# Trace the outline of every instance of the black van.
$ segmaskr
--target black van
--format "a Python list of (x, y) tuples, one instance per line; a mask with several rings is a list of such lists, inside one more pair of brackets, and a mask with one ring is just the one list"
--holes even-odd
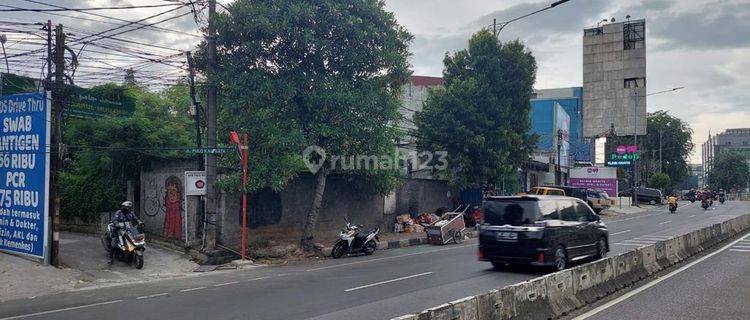
[(512, 197), (486, 197), (483, 207), (484, 221), (479, 230), (478, 260), (491, 262), (495, 268), (502, 268), (512, 264), (525, 264), (537, 266), (551, 266), (558, 270), (563, 270), (572, 262), (588, 258), (602, 258), (609, 252), (608, 231), (600, 219), (586, 203), (579, 199), (571, 197), (549, 196), (516, 196)]
[(644, 202), (653, 205), (662, 203), (663, 196), (662, 192), (658, 189), (649, 188), (643, 187), (637, 187), (637, 202)]

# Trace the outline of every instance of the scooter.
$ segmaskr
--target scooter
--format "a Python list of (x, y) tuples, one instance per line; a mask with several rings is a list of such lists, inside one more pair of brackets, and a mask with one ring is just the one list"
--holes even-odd
[(720, 194), (719, 199), (720, 204), (724, 204), (725, 200), (725, 198), (722, 194), (721, 196)]
[[(141, 231), (142, 224), (134, 224), (130, 222), (116, 222), (108, 224), (107, 230), (102, 237), (102, 241), (106, 250), (108, 255), (112, 254), (110, 250), (115, 250), (115, 256), (118, 260), (126, 262), (133, 263), (137, 269), (142, 269), (144, 264), (145, 236)], [(116, 246), (110, 247), (112, 235), (116, 237)]]
[(670, 213), (675, 213), (677, 209), (677, 204), (669, 204), (669, 209)]
[(701, 205), (704, 210), (707, 210), (709, 206), (709, 204), (708, 200), (702, 200)]
[(379, 228), (369, 229), (362, 229), (362, 227), (351, 223), (345, 219), (346, 225), (341, 231), (339, 235), (339, 239), (333, 247), (331, 254), (331, 258), (339, 258), (345, 255), (358, 253), (362, 253), (365, 255), (370, 255), (376, 251), (379, 240), (378, 234), (379, 232)]

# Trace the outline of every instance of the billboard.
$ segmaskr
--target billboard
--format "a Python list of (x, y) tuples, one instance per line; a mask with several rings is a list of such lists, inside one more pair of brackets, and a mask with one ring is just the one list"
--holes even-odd
[[(560, 159), (560, 166), (565, 168), (570, 167), (569, 161), (570, 149), (570, 117), (560, 104), (555, 103), (555, 128), (554, 132), (556, 136), (556, 143), (560, 145), (560, 151), (558, 155)], [(556, 133), (562, 131), (561, 135)]]
[(51, 103), (48, 95), (44, 93), (27, 93), (0, 97), (0, 119), (2, 130), (0, 137), (0, 198), (0, 250), (22, 254), (42, 259), (46, 256), (48, 230), (48, 198), (50, 154), (49, 150), (50, 132), (50, 110)]
[(590, 167), (583, 167), (571, 169), (569, 183), (572, 186), (603, 190), (611, 197), (617, 197), (618, 191), (617, 168), (592, 166)]

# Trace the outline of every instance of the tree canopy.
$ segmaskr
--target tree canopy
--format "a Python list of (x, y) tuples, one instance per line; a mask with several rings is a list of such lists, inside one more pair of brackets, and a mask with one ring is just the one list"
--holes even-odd
[[(694, 148), (692, 137), (693, 130), (685, 121), (670, 114), (666, 111), (661, 110), (647, 114), (647, 135), (638, 137), (638, 145), (640, 158), (637, 163), (639, 167), (639, 177), (642, 182), (648, 182), (650, 177), (660, 170), (660, 137), (661, 139), (661, 169), (670, 179), (670, 183), (666, 188), (671, 187), (685, 180), (689, 174), (689, 169), (687, 163), (690, 154)], [(633, 136), (608, 139), (607, 144), (607, 150), (613, 150), (619, 145), (633, 145)]]
[[(219, 124), (223, 132), (234, 130), (249, 133), (252, 142), (250, 146), (250, 180), (253, 188), (273, 187), (280, 188), (303, 169), (301, 155), (305, 147), (315, 145), (324, 149), (327, 155), (392, 155), (399, 132), (396, 128), (402, 88), (409, 76), (408, 45), (412, 37), (404, 28), (398, 25), (393, 14), (385, 10), (383, 1), (371, 0), (340, 1), (334, 0), (306, 1), (283, 0), (235, 1), (216, 19), (219, 69), (215, 77), (222, 90)], [(317, 182), (311, 211), (306, 228), (305, 246), (309, 247), (325, 185), (328, 172), (325, 168), (316, 173)], [(393, 177), (380, 173), (368, 174), (369, 179), (380, 181)]]
[(482, 30), (472, 36), (466, 49), (444, 56), (444, 87), (431, 91), (423, 106), (423, 110), (415, 114), (419, 150), (447, 152), (448, 169), (443, 173), (452, 184), (459, 187), (479, 187), (484, 184), (497, 184), (501, 177), (510, 175), (527, 160), (536, 140), (535, 136), (530, 135), (530, 102), (537, 68), (535, 58), (520, 40), (501, 44), (489, 30)]
[(107, 84), (105, 89), (125, 90), (125, 94), (133, 98), (136, 103), (135, 113), (131, 117), (90, 119), (70, 118), (65, 120), (64, 131), (64, 141), (69, 147), (68, 165), (60, 175), (61, 197), (61, 214), (68, 217), (92, 218), (95, 213), (116, 210), (121, 202), (126, 200), (127, 180), (138, 181), (141, 167), (153, 159), (179, 157), (185, 156), (167, 148), (194, 146), (194, 130), (190, 119), (187, 115), (187, 88), (183, 86), (174, 86), (162, 92), (150, 92), (134, 85), (122, 86)]
[(733, 189), (737, 189), (741, 190), (750, 186), (750, 165), (748, 155), (736, 151), (728, 150), (720, 151), (715, 157), (712, 162), (710, 171), (708, 173), (708, 185), (715, 190), (723, 189), (728, 191)]

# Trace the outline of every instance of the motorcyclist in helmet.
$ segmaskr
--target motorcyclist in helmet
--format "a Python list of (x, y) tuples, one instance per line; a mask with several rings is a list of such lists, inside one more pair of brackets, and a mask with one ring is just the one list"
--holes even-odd
[(115, 252), (113, 248), (118, 245), (116, 244), (117, 239), (116, 235), (118, 231), (118, 223), (123, 222), (132, 222), (138, 225), (142, 225), (142, 221), (133, 213), (133, 203), (130, 201), (126, 201), (121, 204), (120, 209), (116, 212), (113, 220), (112, 221), (112, 228), (108, 234), (109, 239), (110, 238), (109, 262), (110, 266), (114, 261)]

